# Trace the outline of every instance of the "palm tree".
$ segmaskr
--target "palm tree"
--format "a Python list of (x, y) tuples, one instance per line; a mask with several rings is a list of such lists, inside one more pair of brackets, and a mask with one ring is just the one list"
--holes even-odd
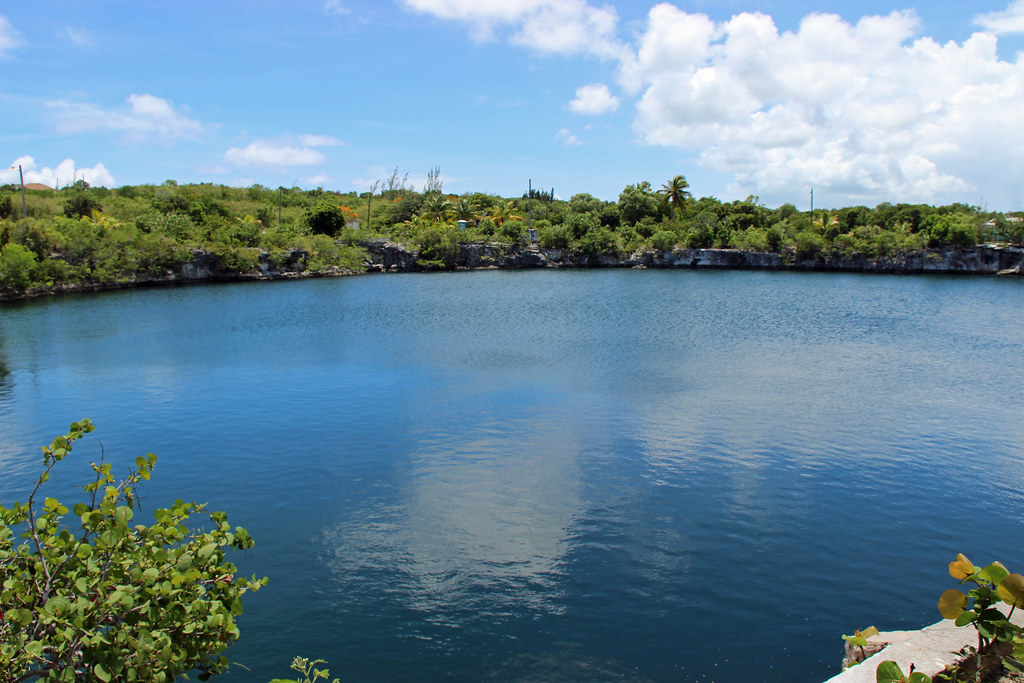
[(661, 204), (663, 208), (671, 208), (672, 213), (683, 210), (688, 202), (692, 199), (692, 195), (688, 190), (689, 185), (683, 175), (677, 175), (664, 185), (659, 192), (662, 196)]
[(450, 202), (448, 198), (440, 193), (429, 193), (427, 196), (420, 213), (427, 216), (436, 221), (443, 221), (446, 217), (450, 208)]
[(479, 210), (476, 201), (469, 197), (460, 197), (451, 204), (451, 210), (455, 217), (460, 220), (471, 221), (475, 221), (479, 219)]
[(507, 221), (512, 220), (522, 220), (522, 216), (517, 213), (514, 202), (510, 200), (507, 200), (502, 202), (498, 202), (489, 212), (489, 216), (499, 228)]
[(839, 223), (839, 219), (838, 215), (830, 215), (829, 211), (823, 210), (820, 214), (820, 218), (813, 218), (812, 223), (819, 233), (824, 234), (830, 229), (834, 227), (838, 230)]

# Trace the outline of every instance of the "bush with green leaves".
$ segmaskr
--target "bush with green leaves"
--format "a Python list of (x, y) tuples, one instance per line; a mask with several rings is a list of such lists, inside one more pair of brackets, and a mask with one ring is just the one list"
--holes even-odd
[(596, 227), (589, 230), (579, 239), (578, 243), (580, 250), (589, 255), (606, 254), (610, 254), (614, 255), (618, 253), (619, 245), (618, 240), (614, 232), (604, 227)]
[(324, 202), (307, 210), (304, 215), (304, 220), (312, 233), (332, 236), (336, 236), (346, 227), (346, 216), (339, 206)]
[(73, 443), (94, 429), (90, 420), (81, 420), (43, 449), (43, 470), (26, 500), (0, 510), (0, 683), (30, 681), (172, 681), (180, 674), (196, 671), (201, 681), (228, 668), (228, 659), (221, 653), (241, 635), (234, 619), (242, 610), (242, 595), (265, 585), (266, 579), (238, 577), (235, 565), (225, 560), (227, 549), (250, 549), (254, 542), (242, 527), (231, 528), (224, 512), (212, 512), (206, 527), (192, 526), (191, 517), (205, 511), (205, 505), (180, 501), (153, 511), (155, 521), (148, 525), (133, 521), (138, 507), (137, 485), (150, 478), (157, 459), (152, 453), (135, 459), (136, 469), (121, 481), (115, 479), (109, 463), (90, 462), (94, 478), (83, 487), (87, 500), (68, 507), (55, 498), (40, 494), (56, 466), (71, 454)]
[[(326, 664), (325, 660), (319, 659), (311, 661), (306, 658), (300, 657), (295, 657), (290, 668), (300, 674), (300, 679), (273, 679), (268, 683), (315, 683), (320, 680), (326, 681), (330, 676), (329, 670), (325, 668), (323, 669), (318, 668), (319, 665)], [(340, 683), (338, 678), (334, 678), (331, 683)]]
[(566, 249), (570, 244), (572, 238), (568, 228), (565, 224), (559, 224), (555, 225), (549, 225), (538, 228), (538, 234), (540, 245), (545, 248), (550, 249)]
[(69, 218), (78, 218), (91, 216), (93, 212), (102, 210), (101, 204), (84, 193), (80, 193), (72, 196), (64, 203), (64, 215)]
[(0, 248), (0, 287), (6, 287), (19, 288), (27, 286), (32, 281), (32, 270), (36, 263), (36, 254), (19, 244), (11, 243)]
[(676, 233), (668, 230), (658, 230), (649, 240), (651, 247), (659, 251), (665, 252), (669, 252), (673, 250), (679, 238)]
[[(1010, 621), (1016, 607), (1024, 607), (1024, 575), (1009, 572), (1001, 563), (995, 562), (983, 568), (974, 565), (962, 552), (948, 566), (950, 576), (964, 584), (975, 585), (965, 593), (959, 589), (949, 589), (943, 592), (938, 602), (939, 613), (945, 618), (953, 620), (958, 627), (973, 626), (977, 633), (977, 646), (972, 645), (965, 648), (959, 653), (966, 658), (963, 664), (948, 672), (947, 680), (980, 680), (984, 672), (1002, 667), (1016, 672), (1024, 672), (1024, 629)], [(1011, 607), (1006, 614), (996, 607), (1002, 601)]]
[(17, 213), (13, 202), (9, 194), (4, 194), (0, 199), (0, 219), (12, 219), (16, 217)]

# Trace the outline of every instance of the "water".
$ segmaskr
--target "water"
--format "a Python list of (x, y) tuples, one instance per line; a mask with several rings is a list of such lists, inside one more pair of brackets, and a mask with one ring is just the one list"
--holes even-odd
[[(4, 305), (0, 316), (0, 501), (22, 499), (39, 466), (39, 447), (80, 417), (90, 416), (99, 428), (75, 449), (79, 460), (104, 454), (118, 469), (150, 450), (161, 458), (142, 502), (150, 510), (179, 497), (208, 501), (255, 536), (257, 548), (234, 558), (244, 572), (270, 576), (270, 586), (246, 599), (241, 641), (228, 652), (238, 667), (224, 681), (262, 681), (286, 675), (292, 656), (322, 657), (346, 681), (456, 680), (820, 681), (838, 670), (843, 634), (859, 627), (915, 628), (937, 620), (937, 595), (952, 584), (944, 568), (957, 552), (1022, 571), (1024, 472), (1024, 282), (1006, 279), (777, 273), (614, 270), (498, 272), (386, 276), (132, 291)], [(81, 463), (66, 463), (51, 486), (69, 501), (84, 472)]]

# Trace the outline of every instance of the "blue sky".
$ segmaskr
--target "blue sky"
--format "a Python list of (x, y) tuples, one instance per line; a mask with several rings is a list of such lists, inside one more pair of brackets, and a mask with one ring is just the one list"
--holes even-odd
[(29, 180), (64, 185), (76, 177), (107, 186), (165, 181), (277, 185), (363, 191), (397, 167), (419, 189), (431, 167), (439, 166), (447, 192), (485, 191), (510, 196), (525, 192), (528, 179), (566, 199), (579, 191), (614, 200), (625, 185), (647, 180), (657, 187), (676, 174), (685, 174), (695, 195), (731, 200), (757, 194), (770, 207), (789, 201), (805, 209), (813, 186), (816, 206), (874, 205), (882, 201), (974, 204), (997, 210), (1024, 209), (1024, 0), (811, 2), (804, 0), (751, 0), (597, 3), (586, 0), (184, 0), (0, 1), (0, 182), (16, 182), (19, 162)]

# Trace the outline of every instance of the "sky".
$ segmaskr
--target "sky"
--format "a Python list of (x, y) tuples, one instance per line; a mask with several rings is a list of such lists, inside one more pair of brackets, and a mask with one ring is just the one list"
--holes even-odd
[(19, 163), (27, 181), (62, 186), (80, 179), (109, 187), (166, 181), (278, 186), (364, 192), (394, 172), (421, 190), (431, 169), (439, 168), (445, 191), (520, 196), (530, 183), (565, 199), (582, 192), (613, 201), (626, 185), (648, 181), (655, 189), (682, 173), (694, 194), (729, 201), (754, 195), (771, 208), (789, 202), (806, 210), (813, 189), (815, 207), (872, 206), (882, 202), (964, 203), (999, 211), (1024, 210), (1024, 0), (840, 0), (697, 0), (669, 3), (575, 0), (43, 0), (0, 0), (0, 183), (17, 183)]

